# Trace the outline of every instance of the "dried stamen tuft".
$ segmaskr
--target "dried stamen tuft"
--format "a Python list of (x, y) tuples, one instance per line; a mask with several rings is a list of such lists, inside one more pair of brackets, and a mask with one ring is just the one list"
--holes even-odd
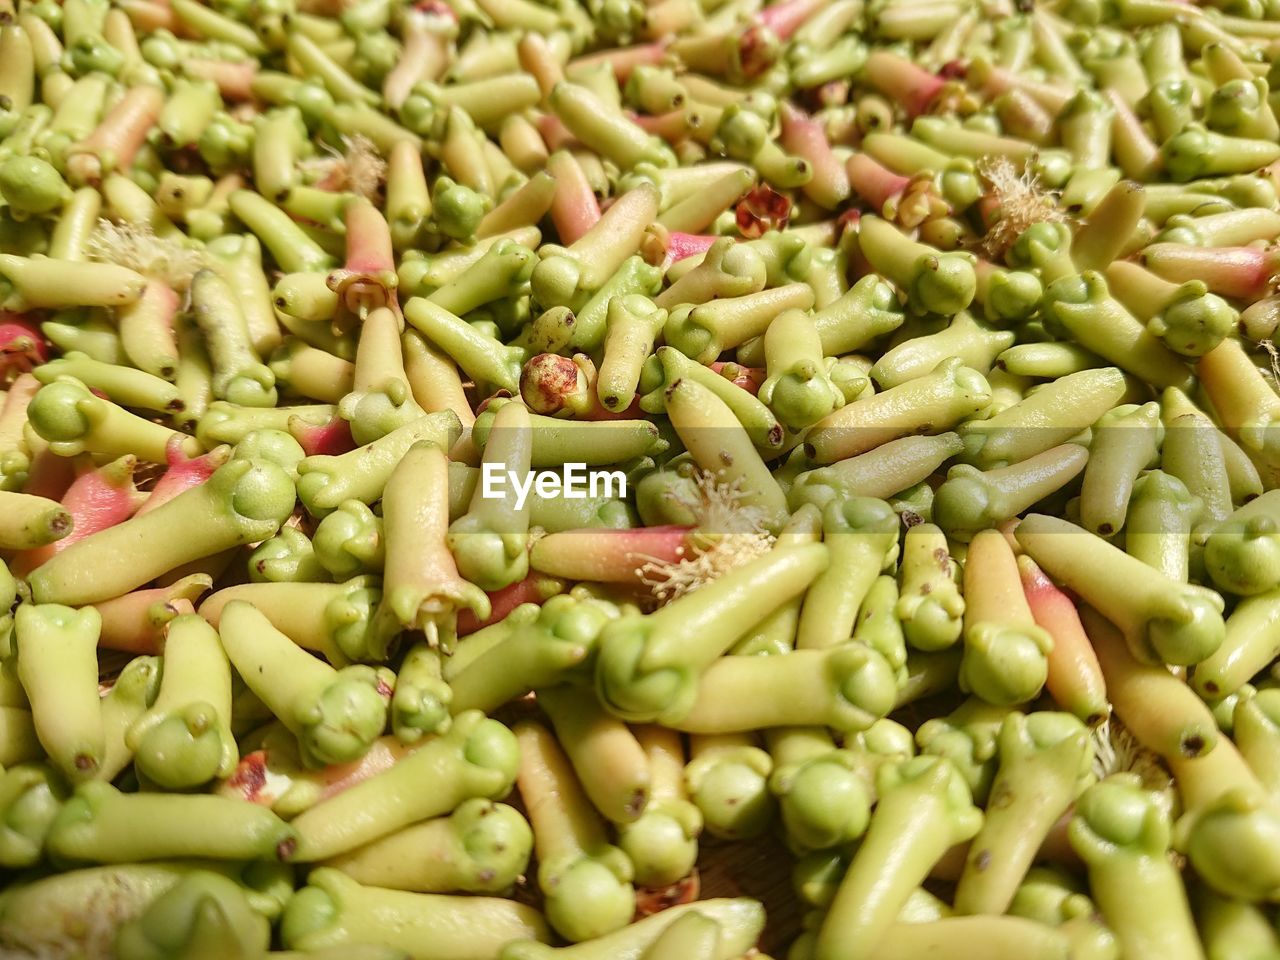
[(694, 591), (736, 568), (769, 552), (775, 544), (775, 538), (766, 531), (762, 510), (741, 504), (744, 496), (736, 481), (732, 484), (722, 483), (706, 472), (696, 477), (696, 499), (682, 497), (677, 501), (696, 515), (696, 530), (689, 536), (689, 549), (675, 562), (637, 555), (636, 560), (642, 562), (638, 572), (643, 583), (648, 586), (660, 604), (668, 603)]
[(114, 223), (102, 218), (87, 244), (89, 257), (126, 267), (150, 278), (162, 281), (180, 293), (188, 288), (195, 273), (207, 265), (202, 251), (183, 245), (178, 239), (158, 238), (149, 224), (129, 223)]
[(371, 200), (378, 198), (386, 175), (386, 163), (370, 140), (360, 134), (351, 137), (343, 136), (342, 140), (344, 152), (340, 154), (335, 150), (326, 147), (326, 155), (307, 159), (298, 164), (303, 174), (327, 191), (355, 193)]
[(1259, 341), (1258, 345), (1267, 353), (1269, 360), (1269, 370), (1265, 372), (1270, 376), (1273, 386), (1280, 386), (1280, 352), (1270, 338)]
[(1140, 744), (1130, 731), (1115, 717), (1111, 716), (1096, 727), (1091, 735), (1094, 749), (1093, 772), (1100, 779), (1118, 773), (1135, 773), (1140, 777), (1144, 787), (1162, 796), (1171, 807), (1173, 800), (1173, 779), (1160, 757)]
[(1007, 157), (989, 157), (978, 161), (977, 170), (989, 187), (989, 194), (994, 200), (996, 218), (981, 241), (984, 249), (993, 259), (1002, 260), (1006, 251), (1026, 229), (1037, 223), (1066, 221), (1066, 215), (1056, 207), (1056, 196), (1042, 189), (1037, 175), (1028, 168), (1020, 172)]

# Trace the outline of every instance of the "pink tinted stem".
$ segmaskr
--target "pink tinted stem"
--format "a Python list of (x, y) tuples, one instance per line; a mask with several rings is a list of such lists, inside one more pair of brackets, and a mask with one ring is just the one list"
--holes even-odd
[(547, 171), (556, 179), (556, 191), (551, 206), (550, 215), (562, 245), (571, 245), (587, 233), (601, 218), (600, 208), (590, 184), (576, 160), (568, 152), (557, 152), (550, 156), (547, 163)]
[(711, 369), (725, 377), (737, 386), (755, 395), (766, 378), (766, 371), (762, 368), (749, 367), (743, 366), (731, 361), (716, 361), (710, 364)]
[(488, 593), (491, 606), (490, 616), (482, 619), (476, 617), (472, 611), (465, 609), (458, 612), (457, 629), (458, 636), (468, 635), (504, 619), (519, 606), (526, 603), (541, 604), (551, 597), (563, 592), (565, 584), (561, 581), (536, 572), (526, 578), (500, 590)]
[(801, 187), (805, 194), (816, 203), (827, 209), (834, 209), (849, 196), (850, 183), (847, 171), (833, 152), (823, 127), (800, 109), (784, 101), (781, 108), (781, 144), (784, 150), (807, 161), (813, 170), (812, 179)]
[(549, 151), (556, 151), (573, 147), (580, 146), (577, 140), (564, 124), (557, 116), (550, 114), (541, 114), (536, 120), (535, 124)]
[(61, 500), (76, 478), (75, 459), (57, 455), (45, 445), (32, 458), (27, 477), (22, 492), (52, 500)]
[(1092, 722), (1100, 722), (1107, 714), (1106, 686), (1098, 659), (1071, 598), (1056, 586), (1028, 556), (1021, 556), (1018, 562), (1024, 593), (1036, 623), (1048, 632), (1053, 640), (1053, 648), (1048, 657), (1048, 675), (1046, 686), (1050, 694), (1060, 706)]
[(128, 170), (148, 133), (155, 124), (164, 105), (165, 95), (159, 88), (147, 84), (132, 87), (109, 112), (90, 136), (73, 148), (66, 162), (68, 174), (84, 183), (98, 183), (108, 170)]
[(851, 156), (846, 165), (846, 171), (853, 190), (867, 203), (877, 211), (881, 211), (889, 201), (901, 194), (909, 182), (909, 178), (894, 173), (864, 153), (858, 153)]
[(765, 8), (756, 15), (757, 22), (768, 28), (781, 40), (788, 40), (802, 24), (827, 4), (828, 0), (784, 0), (784, 2), (776, 3)]
[(397, 277), (391, 234), (385, 217), (369, 200), (360, 197), (348, 202), (344, 209), (344, 223), (346, 230), (346, 264), (330, 273), (326, 281), (328, 287), (337, 293), (342, 304), (351, 314), (359, 318), (376, 309), (387, 306), (398, 313), (399, 304), (395, 291)]
[(923, 69), (908, 59), (886, 51), (877, 51), (870, 54), (865, 67), (867, 81), (887, 97), (899, 104), (913, 117), (927, 112), (934, 100), (945, 85), (945, 80)]
[(686, 109), (682, 107), (659, 115), (647, 115), (628, 112), (627, 116), (638, 126), (647, 132), (673, 144), (687, 139), (695, 127), (689, 122), (693, 115)]
[(257, 61), (252, 60), (237, 62), (198, 59), (185, 62), (183, 66), (184, 72), (194, 77), (211, 81), (218, 89), (224, 100), (235, 102), (247, 102), (254, 99), (252, 84), (258, 69)]
[(180, 34), (182, 29), (181, 22), (167, 2), (153, 2), (153, 0), (120, 0), (116, 5), (125, 12), (136, 31), (144, 33), (150, 33), (160, 30), (167, 30), (175, 34)]
[(319, 455), (337, 455), (355, 449), (356, 445), (351, 435), (349, 422), (336, 416), (329, 423), (322, 425), (311, 424), (298, 417), (291, 418), (289, 425), (289, 432), (302, 447), (308, 456)]
[(83, 474), (72, 482), (61, 501), (74, 520), (72, 531), (60, 540), (35, 549), (18, 553), (13, 562), (14, 572), (21, 576), (36, 568), (69, 545), (90, 535), (118, 524), (129, 518), (134, 513), (136, 488), (132, 482), (138, 459), (132, 456), (126, 456)]
[(705, 253), (718, 238), (714, 236), (693, 234), (674, 231), (668, 234), (666, 252), (666, 261), (675, 262), (696, 255)]
[(675, 525), (620, 530), (595, 529), (568, 531), (551, 534), (541, 540), (531, 556), (531, 563), (543, 572), (570, 580), (634, 584), (641, 579), (640, 568), (649, 560), (665, 563), (676, 563), (684, 556), (689, 535), (693, 528)]
[(216, 469), (224, 464), (231, 458), (232, 448), (226, 445), (221, 445), (206, 453), (194, 458), (186, 457), (181, 448), (182, 438), (176, 436), (168, 442), (166, 449), (167, 468), (156, 483), (147, 499), (137, 511), (138, 515), (148, 513), (182, 493), (206, 481)]
[(1162, 278), (1180, 284), (1194, 279), (1203, 280), (1214, 293), (1233, 298), (1251, 300), (1261, 298), (1267, 291), (1270, 277), (1277, 271), (1277, 253), (1274, 248), (1238, 247), (1203, 247), (1172, 243), (1158, 243), (1146, 248), (1141, 255), (1142, 263)]
[(647, 229), (641, 244), (641, 254), (648, 263), (661, 267), (664, 271), (674, 263), (685, 258), (703, 254), (718, 238), (714, 236), (694, 234), (668, 230), (659, 223), (654, 223)]
[(163, 651), (165, 626), (181, 614), (194, 612), (191, 604), (210, 588), (213, 579), (206, 575), (193, 575), (167, 586), (142, 589), (95, 604), (102, 620), (98, 646), (102, 648), (141, 654), (157, 654)]
[(443, 12), (430, 14), (412, 10), (405, 14), (401, 29), (403, 49), (396, 66), (388, 73), (383, 82), (383, 97), (393, 110), (399, 110), (409, 95), (414, 85), (421, 80), (437, 80), (448, 65), (449, 43), (443, 30), (433, 29), (432, 20), (444, 24), (447, 18), (456, 23), (456, 16), (447, 6)]
[(0, 377), (14, 370), (27, 374), (32, 368), (48, 359), (49, 345), (39, 330), (38, 323), (27, 314), (0, 310)]
[(659, 41), (651, 43), (622, 48), (601, 51), (575, 59), (569, 64), (568, 73), (573, 74), (581, 69), (597, 66), (603, 62), (608, 62), (612, 65), (619, 83), (625, 83), (634, 69), (642, 65), (659, 65), (665, 57), (666, 41)]
[(377, 274), (395, 270), (395, 261), (389, 227), (382, 213), (369, 201), (356, 201), (347, 203), (344, 219), (346, 230), (346, 270), (354, 273)]

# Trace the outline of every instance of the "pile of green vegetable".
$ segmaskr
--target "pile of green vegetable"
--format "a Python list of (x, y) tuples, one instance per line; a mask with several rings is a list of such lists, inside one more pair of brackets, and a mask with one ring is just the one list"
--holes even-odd
[[(1280, 320), (1280, 6), (1268, 0), (1064, 0), (1015, 8), (1005, 0), (160, 0), (0, 0), (0, 728), (0, 956), (137, 960), (322, 956), (445, 960), (766, 960), (760, 945), (789, 960), (1259, 960), (1280, 956), (1280, 356), (1271, 341)], [(757, 899), (707, 896), (725, 842), (764, 843), (770, 834), (791, 852), (767, 868), (791, 877), (804, 922), (767, 921)], [(571, 481), (590, 472), (589, 491), (555, 497), (524, 479)]]

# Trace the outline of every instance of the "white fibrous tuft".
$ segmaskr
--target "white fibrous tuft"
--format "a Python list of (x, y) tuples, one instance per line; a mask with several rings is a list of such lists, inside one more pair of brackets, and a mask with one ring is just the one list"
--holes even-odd
[(679, 498), (678, 503), (693, 513), (696, 519), (696, 526), (682, 557), (676, 562), (641, 556), (635, 558), (643, 562), (639, 570), (642, 582), (648, 586), (659, 603), (666, 604), (688, 594), (770, 551), (777, 541), (765, 528), (763, 511), (742, 502), (745, 497), (737, 482), (727, 485), (705, 472), (696, 477), (696, 498)]
[(983, 238), (982, 245), (988, 255), (998, 261), (1003, 260), (1004, 254), (1027, 228), (1039, 222), (1062, 222), (1068, 218), (1056, 205), (1055, 196), (1043, 190), (1036, 174), (1029, 169), (1020, 170), (1006, 157), (984, 157), (977, 165), (978, 172), (988, 185), (990, 193), (996, 200), (997, 218)]
[(1280, 387), (1280, 352), (1271, 338), (1260, 340), (1258, 346), (1268, 355), (1268, 370), (1264, 371), (1264, 375), (1269, 375), (1272, 382), (1272, 387)]
[(92, 259), (125, 267), (152, 279), (163, 281), (179, 293), (187, 289), (195, 273), (207, 265), (201, 250), (184, 245), (181, 240), (158, 237), (150, 225), (145, 223), (116, 223), (102, 218), (87, 243), (87, 252)]
[(306, 159), (299, 163), (299, 168), (306, 177), (324, 188), (336, 192), (350, 192), (374, 201), (379, 196), (386, 176), (386, 163), (375, 146), (368, 138), (358, 134), (354, 136), (342, 136), (343, 153), (327, 148), (326, 155)]

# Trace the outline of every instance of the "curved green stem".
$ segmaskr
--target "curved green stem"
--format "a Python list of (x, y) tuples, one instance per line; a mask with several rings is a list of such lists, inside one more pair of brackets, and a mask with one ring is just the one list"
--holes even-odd
[(337, 509), (343, 502), (354, 499), (370, 505), (379, 500), (395, 468), (411, 447), (420, 442), (429, 442), (450, 450), (460, 436), (460, 421), (451, 409), (427, 415), (390, 433), (374, 442), (340, 455), (318, 455), (308, 457), (298, 464), (298, 497), (312, 516), (323, 517)]
[(813, 289), (804, 283), (792, 283), (735, 297), (719, 298), (706, 303), (677, 307), (669, 314), (663, 333), (665, 342), (700, 363), (710, 363), (726, 351), (765, 333), (779, 316), (790, 310), (808, 310), (814, 303)]
[[(112, 781), (133, 761), (133, 751), (128, 744), (128, 733), (133, 724), (150, 708), (158, 693), (162, 669), (162, 659), (157, 656), (135, 656), (116, 679), (107, 695), (101, 701), (102, 720), (105, 737), (105, 750), (97, 779)], [(104, 617), (103, 637), (106, 633), (107, 617)], [(168, 616), (177, 617), (177, 611), (172, 611)]]
[(533, 833), (524, 817), (512, 807), (478, 797), (463, 801), (451, 814), (412, 825), (322, 863), (365, 885), (421, 893), (477, 893), (500, 894), (509, 889), (526, 871), (533, 845)]
[(785, 424), (794, 429), (800, 429), (823, 418), (844, 404), (845, 396), (830, 379), (824, 365), (821, 341), (812, 317), (798, 309), (788, 309), (774, 319), (765, 332), (765, 346), (768, 377), (758, 390), (761, 401), (774, 407)]
[(1099, 369), (1087, 369), (1052, 381), (1013, 405), (985, 420), (974, 420), (962, 425), (959, 430), (965, 445), (965, 459), (981, 468), (1001, 467), (1017, 463), (1065, 443), (1095, 423), (1125, 395), (1126, 385), (1123, 373), (1113, 366)]
[(1080, 721), (1068, 714), (1041, 712), (1026, 716), (1015, 713), (1005, 719), (999, 735), (999, 767), (992, 785), (984, 825), (972, 842), (957, 889), (956, 909), (963, 914), (1004, 914), (1051, 827), (1072, 802), (1093, 760), (1088, 731)]
[(327, 253), (313, 240), (284, 212), (257, 193), (242, 189), (232, 193), (229, 198), (230, 209), (266, 247), (279, 266), (286, 272), (326, 272), (336, 265), (336, 258)]
[(405, 304), (404, 313), (406, 320), (432, 342), (446, 351), (467, 374), (492, 386), (508, 390), (514, 393), (518, 392), (520, 372), (528, 353), (520, 347), (504, 345), (467, 324), (448, 311), (427, 299), (415, 296)]
[[(779, 449), (784, 440), (784, 430), (768, 407), (755, 396), (714, 371), (672, 347), (658, 347), (654, 359), (644, 364), (639, 383), (641, 389), (650, 391), (640, 400), (640, 407), (647, 412), (658, 412), (666, 410), (666, 394), (671, 387), (682, 380), (688, 380), (708, 389), (731, 410), (750, 437), (757, 450), (762, 453), (771, 453)], [(654, 384), (655, 376), (660, 372), (662, 380)]]
[(960, 358), (948, 358), (928, 374), (872, 396), (849, 403), (817, 423), (806, 436), (804, 448), (807, 456), (818, 463), (829, 464), (872, 450), (886, 442), (921, 432), (943, 432), (983, 409), (990, 400), (990, 386), (980, 372), (963, 366)]
[(381, 571), (385, 560), (385, 541), (382, 518), (373, 514), (372, 510), (360, 500), (349, 500), (341, 504), (337, 510), (323, 518), (316, 527), (313, 541), (316, 561), (337, 580), (346, 580), (353, 577)]
[(123, 793), (107, 783), (92, 781), (81, 784), (56, 817), (46, 841), (50, 855), (69, 862), (125, 863), (158, 859), (203, 858), (219, 860), (273, 860), (279, 848), (291, 846), (296, 832), (268, 809), (218, 796), (163, 793)]
[(496, 897), (464, 897), (406, 892), (363, 886), (336, 869), (324, 868), (311, 872), (307, 886), (291, 900), (282, 919), (281, 934), (284, 946), (308, 954), (330, 948), (336, 956), (358, 958), (358, 944), (379, 943), (411, 956), (424, 942), (433, 944), (432, 949), (451, 956), (496, 956), (506, 943), (531, 941), (539, 944), (551, 938), (544, 919), (533, 907)]
[(701, 811), (688, 798), (684, 783), (685, 754), (681, 736), (677, 732), (654, 725), (643, 725), (632, 730), (644, 751), (650, 775), (649, 799), (640, 815), (632, 822), (619, 825), (618, 844), (632, 861), (637, 886), (660, 888), (679, 882), (694, 868), (698, 851), (697, 839), (703, 828)]
[(972, 257), (966, 254), (941, 253), (925, 245), (909, 240), (890, 224), (877, 217), (862, 217), (858, 227), (859, 248), (873, 268), (884, 275), (906, 294), (909, 307), (915, 311), (953, 315), (969, 306), (976, 293), (977, 283)]
[[(293, 821), (300, 841), (291, 858), (303, 862), (313, 862), (347, 852), (418, 821), (449, 813), (471, 796), (492, 799), (507, 795), (515, 779), (519, 748), (509, 729), (473, 710), (458, 715), (447, 732), (431, 740), (384, 771), (358, 783), (305, 811)], [(429, 791), (416, 790), (413, 783), (434, 782), (440, 788)]]
[(764, 926), (764, 909), (758, 901), (748, 898), (731, 899), (719, 898), (678, 905), (661, 911), (596, 940), (559, 948), (555, 948), (529, 940), (511, 943), (498, 954), (498, 960), (615, 960), (622, 957), (639, 959), (666, 931), (683, 917), (693, 914), (708, 917), (720, 925), (721, 937), (717, 957), (730, 958), (741, 956), (755, 944)]
[(796, 645), (798, 649), (824, 649), (845, 643), (851, 638), (856, 618), (868, 591), (897, 548), (899, 522), (896, 514), (885, 501), (859, 497), (831, 502), (823, 510), (823, 540), (831, 556), (830, 565), (814, 582), (806, 593), (798, 627)]
[(566, 683), (538, 690), (538, 700), (552, 722), (557, 739), (568, 757), (588, 798), (603, 817), (616, 824), (633, 823), (648, 805), (650, 793), (650, 774), (649, 761), (644, 749), (628, 727), (601, 706), (590, 688)]
[(10, 768), (0, 775), (0, 811), (4, 814), (0, 828), (0, 863), (10, 870), (34, 866), (42, 857), (46, 834), (67, 796), (68, 790), (60, 775), (50, 768), (35, 764), (21, 764)]
[(743, 296), (763, 290), (767, 280), (767, 269), (761, 253), (749, 245), (736, 243), (729, 237), (717, 239), (706, 252), (700, 261), (654, 298), (658, 306), (669, 310), (680, 305), (706, 303), (716, 298)]
[(483, 618), (489, 611), (489, 600), (482, 590), (461, 577), (447, 544), (448, 520), (447, 456), (439, 446), (426, 441), (415, 443), (392, 470), (381, 499), (387, 540), (383, 598), (373, 625), (375, 652), (384, 657), (396, 635), (406, 628), (427, 630), (428, 640), (448, 650), (455, 636), (457, 610), (464, 606)]
[(1088, 450), (1075, 443), (1066, 443), (1020, 462), (984, 471), (964, 463), (958, 463), (947, 472), (947, 478), (934, 495), (933, 518), (954, 539), (964, 541), (971, 539), (980, 530), (985, 530), (1011, 518), (1070, 483), (1090, 459)]
[(929, 373), (943, 360), (953, 356), (960, 357), (963, 364), (984, 374), (990, 371), (997, 356), (1014, 344), (1016, 336), (1012, 331), (991, 329), (977, 323), (969, 312), (959, 312), (949, 325), (936, 333), (906, 340), (885, 352), (870, 369), (871, 378), (883, 389), (894, 387)]
[(960, 675), (960, 686), (994, 705), (1013, 705), (1034, 699), (1043, 687), (1048, 675), (1048, 655), (1054, 646), (1051, 635), (1036, 623), (1024, 593), (1015, 557), (1009, 543), (999, 531), (985, 530), (975, 536), (967, 553), (964, 577), (965, 609), (964, 653)]
[(1107, 924), (1113, 931), (1125, 956), (1163, 956), (1172, 960), (1202, 960), (1203, 956), (1180, 875), (1168, 858), (1170, 831), (1168, 815), (1155, 797), (1127, 777), (1116, 777), (1090, 788), (1080, 799), (1069, 828), (1071, 846), (1087, 864), (1091, 891)]
[(1196, 666), (1192, 681), (1195, 688), (1207, 698), (1218, 700), (1238, 691), (1280, 653), (1280, 596), (1273, 590), (1243, 599), (1227, 618), (1225, 636), (1221, 646), (1210, 656)]
[(1280, 497), (1267, 492), (1239, 508), (1210, 532), (1205, 543), (1204, 564), (1213, 582), (1220, 589), (1239, 595), (1250, 596), (1269, 591), (1280, 584), (1276, 576), (1274, 550), (1280, 542), (1280, 515), (1276, 511)]
[(625, 260), (637, 251), (645, 229), (657, 215), (659, 195), (656, 186), (642, 182), (621, 195), (594, 226), (568, 247), (544, 246), (539, 252), (542, 258), (534, 268), (531, 280), (534, 299), (545, 308), (562, 305), (578, 308), (615, 273)]
[(86, 451), (114, 459), (129, 454), (156, 463), (166, 463), (165, 451), (171, 439), (179, 438), (184, 451), (192, 457), (199, 452), (199, 445), (194, 439), (130, 412), (118, 405), (94, 395), (86, 384), (67, 375), (42, 387), (27, 409), (31, 428), (49, 443), (52, 450), (60, 456), (72, 456)]
[(934, 651), (948, 648), (960, 638), (966, 602), (959, 590), (957, 565), (951, 557), (946, 537), (941, 528), (931, 524), (919, 524), (908, 529), (904, 537), (900, 570), (901, 582), (901, 596), (895, 608), (907, 642), (917, 650)]
[(1018, 543), (1049, 575), (1074, 591), (1122, 629), (1136, 656), (1144, 662), (1191, 664), (1203, 660), (1221, 645), (1224, 634), (1222, 597), (1204, 587), (1174, 583), (1155, 570), (1103, 540), (1066, 521), (1032, 513), (1024, 519), (1015, 532)]
[(676, 432), (697, 464), (720, 481), (736, 487), (743, 495), (741, 504), (759, 511), (765, 524), (774, 528), (781, 526), (788, 514), (785, 495), (760, 456), (747, 433), (731, 409), (709, 389), (692, 379), (681, 379), (666, 390), (666, 411)]
[(546, 601), (534, 616), (516, 618), (515, 628), (461, 669), (451, 668), (445, 671), (454, 694), (450, 707), (454, 714), (470, 709), (492, 710), (535, 689), (579, 678), (583, 667), (597, 648), (601, 632), (608, 623), (618, 618), (617, 608), (608, 602), (562, 594)]
[(274, 374), (261, 361), (253, 348), (244, 314), (230, 285), (214, 271), (206, 269), (198, 272), (192, 280), (191, 293), (194, 317), (203, 336), (213, 365), (213, 388), (215, 397), (244, 406), (265, 407), (275, 406), (277, 399)]
[(1192, 123), (1167, 140), (1162, 147), (1165, 171), (1176, 181), (1184, 182), (1198, 177), (1246, 173), (1280, 159), (1280, 147), (1274, 143), (1252, 138), (1227, 136), (1207, 130), (1201, 125)]
[(653, 351), (653, 346), (667, 319), (667, 312), (645, 296), (631, 294), (612, 298), (609, 302), (606, 317), (606, 330), (602, 344), (603, 356), (597, 375), (596, 389), (599, 400), (606, 409), (617, 413), (627, 409), (635, 398), (645, 361)]
[(788, 493), (788, 502), (794, 508), (808, 503), (823, 509), (833, 500), (856, 496), (888, 499), (924, 481), (935, 473), (942, 464), (963, 450), (964, 446), (957, 433), (950, 432), (932, 436), (908, 436), (883, 443), (864, 453), (798, 474)]
[(859, 758), (849, 752), (837, 749), (829, 733), (820, 727), (794, 727), (769, 731), (766, 738), (776, 766), (770, 778), (770, 789), (778, 798), (781, 817), (789, 845), (795, 850), (826, 850), (855, 841), (864, 834), (870, 815), (871, 793), (863, 778)]
[(1046, 291), (1043, 306), (1050, 329), (1057, 328), (1068, 333), (1082, 345), (1146, 381), (1161, 387), (1186, 387), (1190, 381), (1190, 372), (1181, 358), (1170, 350), (1110, 295), (1104, 277), (1095, 271), (1087, 271), (1081, 275), (1062, 279), (1050, 285)]
[(950, 846), (973, 837), (982, 825), (981, 812), (972, 805), (969, 792), (951, 764), (939, 757), (921, 757), (881, 768), (877, 776), (879, 798), (864, 840), (856, 853), (819, 930), (814, 947), (814, 960), (856, 960), (874, 957), (911, 893)]
[(174, 886), (150, 904), (144, 913), (122, 925), (116, 935), (114, 951), (123, 960), (150, 960), (155, 957), (177, 955), (187, 951), (208, 951), (248, 957), (263, 955), (270, 943), (270, 921), (251, 905), (247, 892), (234, 880), (218, 873), (196, 870), (187, 874)]
[(823, 650), (798, 650), (780, 657), (736, 656), (720, 658), (701, 674), (692, 708), (679, 719), (668, 721), (674, 728), (693, 733), (710, 734), (745, 732), (765, 727), (825, 725), (844, 732), (864, 730), (893, 709), (896, 693), (895, 671), (884, 656), (859, 642), (851, 642)]
[(1189, 578), (1193, 526), (1204, 511), (1201, 501), (1190, 493), (1185, 484), (1174, 475), (1153, 469), (1140, 477), (1134, 485), (1132, 498), (1129, 503), (1125, 545), (1126, 552), (1159, 571), (1172, 581), (1186, 583)]
[[(79, 540), (40, 566), (28, 579), (37, 602), (86, 604), (117, 597), (185, 563), (274, 535), (294, 508), (294, 485), (282, 469), (262, 461), (234, 460), (217, 469), (209, 480), (186, 491), (154, 509)], [(123, 553), (133, 556), (134, 562), (124, 566), (113, 561)], [(138, 555), (133, 544), (148, 543), (148, 552)]]
[(392, 684), (390, 676), (366, 666), (355, 666), (336, 671), (297, 646), (259, 611), (244, 601), (232, 600), (222, 611), (218, 628), (228, 657), (248, 686), (298, 738), (303, 760), (310, 766), (347, 762), (360, 758), (385, 727), (388, 698)]
[(126, 739), (141, 773), (169, 790), (197, 787), (216, 777), (228, 777), (238, 761), (238, 752), (229, 726), (232, 702), (230, 669), (216, 633), (200, 616), (186, 615), (172, 621), (166, 632), (164, 668), (160, 688), (152, 708), (131, 727)]
[(628, 720), (675, 722), (688, 714), (697, 699), (697, 679), (754, 622), (808, 587), (829, 562), (826, 548), (817, 544), (780, 548), (733, 570), (709, 584), (647, 616), (628, 615), (607, 626), (601, 636), (596, 675), (598, 693), (608, 708)]
[(32, 720), (42, 747), (59, 770), (75, 783), (96, 776), (104, 757), (105, 737), (97, 688), (96, 647), (101, 619), (93, 608), (78, 611), (56, 604), (22, 604), (15, 615), (15, 636), (18, 659), (17, 674), (30, 703)]

